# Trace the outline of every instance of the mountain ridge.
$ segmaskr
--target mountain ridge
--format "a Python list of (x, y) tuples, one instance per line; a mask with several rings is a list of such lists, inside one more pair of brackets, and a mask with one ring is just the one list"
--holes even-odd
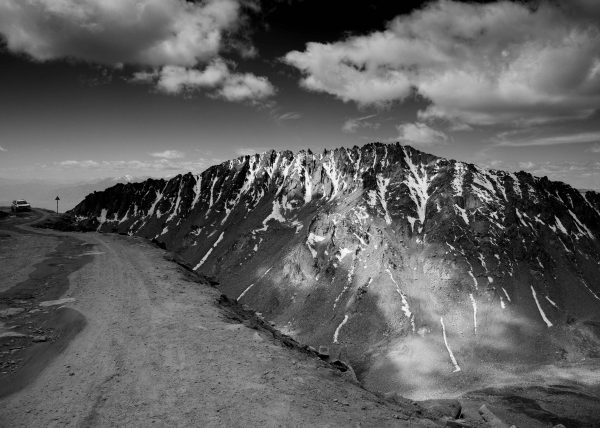
[(400, 144), (371, 143), (361, 147), (331, 149), (315, 155), (311, 150), (270, 152), (243, 156), (211, 167), (197, 175), (190, 173), (174, 177), (116, 186), (87, 196), (72, 212), (84, 227), (104, 232), (127, 233), (153, 239), (177, 253), (199, 272), (217, 277), (225, 294), (253, 307), (287, 333), (312, 346), (322, 345), (350, 360), (364, 383), (377, 389), (398, 391), (417, 397), (423, 384), (432, 386), (437, 381), (459, 388), (457, 378), (482, 376), (479, 367), (484, 361), (496, 366), (516, 359), (533, 363), (595, 355), (600, 291), (596, 279), (600, 269), (600, 195), (594, 191), (583, 194), (567, 185), (523, 172), (509, 173), (431, 155)]

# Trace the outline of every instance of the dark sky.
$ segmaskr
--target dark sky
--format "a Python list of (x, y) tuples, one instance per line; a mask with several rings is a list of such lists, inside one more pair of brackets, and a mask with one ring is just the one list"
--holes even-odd
[(56, 179), (71, 181), (128, 174), (136, 176), (166, 176), (186, 171), (199, 171), (215, 163), (243, 154), (275, 148), (314, 149), (358, 145), (372, 141), (400, 141), (432, 153), (499, 169), (524, 170), (586, 188), (600, 188), (600, 18), (600, 8), (595, 1), (585, 0), (526, 3), (437, 1), (427, 2), (362, 1), (268, 1), (218, 0), (189, 3), (179, 0), (39, 0), (28, 2), (5, 0), (0, 9), (0, 177)]

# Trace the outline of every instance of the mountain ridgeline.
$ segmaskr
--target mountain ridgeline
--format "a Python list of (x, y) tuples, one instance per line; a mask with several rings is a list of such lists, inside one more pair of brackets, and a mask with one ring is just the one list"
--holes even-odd
[(118, 232), (154, 239), (179, 255), (199, 272), (218, 278), (222, 292), (261, 313), (283, 331), (312, 346), (328, 346), (331, 354), (349, 360), (365, 386), (384, 391), (395, 390), (416, 398), (440, 389), (460, 390), (466, 384), (507, 370), (600, 355), (600, 194), (591, 191), (584, 194), (567, 185), (521, 172), (514, 174), (436, 157), (403, 145), (375, 143), (349, 149), (342, 148), (315, 154), (310, 151), (273, 151), (224, 162), (197, 175), (189, 173), (169, 179), (122, 184), (89, 195), (71, 211), (83, 226), (103, 232)]

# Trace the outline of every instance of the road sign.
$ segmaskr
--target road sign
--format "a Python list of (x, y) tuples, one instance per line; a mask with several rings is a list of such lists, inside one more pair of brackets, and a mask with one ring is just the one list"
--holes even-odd
[(57, 206), (56, 211), (57, 215), (59, 213), (58, 208), (58, 201), (60, 200), (59, 196), (56, 196), (55, 201), (56, 199), (56, 204)]

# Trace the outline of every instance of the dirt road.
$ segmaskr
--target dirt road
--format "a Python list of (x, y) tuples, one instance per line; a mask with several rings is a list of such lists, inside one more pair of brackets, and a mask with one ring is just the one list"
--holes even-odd
[(55, 239), (74, 238), (80, 241), (82, 257), (91, 257), (91, 261), (68, 276), (68, 288), (62, 297), (72, 299), (56, 311), (75, 310), (85, 316), (85, 326), (59, 355), (55, 358), (24, 388), (0, 400), (0, 426), (379, 426), (414, 426), (419, 423), (430, 425), (426, 420), (407, 420), (400, 407), (393, 407), (366, 391), (340, 377), (340, 373), (318, 359), (283, 347), (271, 337), (230, 320), (215, 302), (219, 295), (215, 289), (197, 282), (191, 274), (165, 257), (164, 251), (141, 239), (107, 234), (40, 231), (24, 226), (21, 235), (15, 228), (10, 237), (33, 245), (51, 238), (46, 248), (38, 251), (52, 251)]

